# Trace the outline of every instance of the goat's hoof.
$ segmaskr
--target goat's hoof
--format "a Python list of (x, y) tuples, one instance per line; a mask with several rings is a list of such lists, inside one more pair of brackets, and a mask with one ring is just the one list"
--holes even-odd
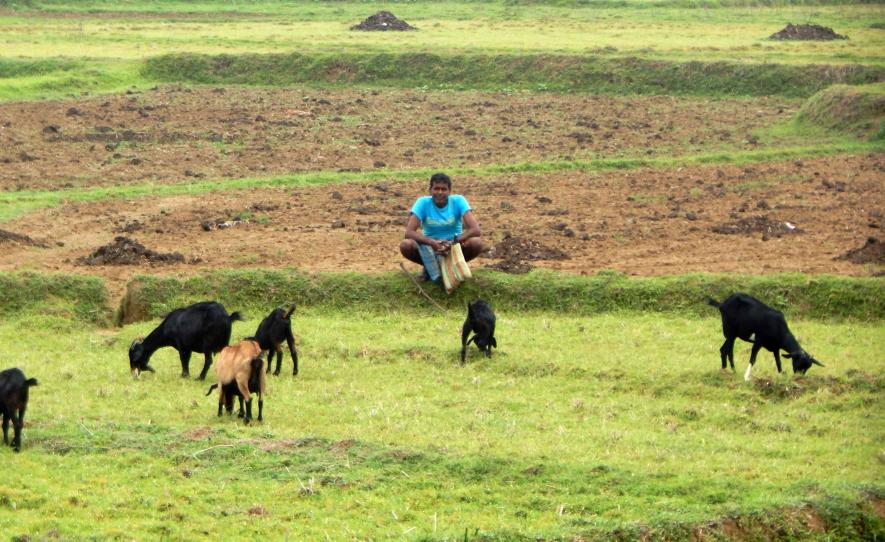
[(244, 418), (244, 424), (247, 425), (250, 423), (251, 419), (252, 418)]
[(189, 373), (183, 373), (179, 376), (181, 376), (181, 378), (187, 378), (189, 377)]

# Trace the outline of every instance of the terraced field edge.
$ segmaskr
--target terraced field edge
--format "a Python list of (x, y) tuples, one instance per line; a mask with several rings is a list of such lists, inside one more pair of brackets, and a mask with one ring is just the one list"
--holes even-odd
[(303, 84), (417, 87), (464, 90), (500, 90), (505, 89), (537, 91), (718, 96), (763, 96), (808, 97), (833, 84), (869, 84), (885, 81), (885, 67), (851, 65), (833, 66), (827, 65), (795, 66), (776, 64), (743, 64), (723, 62), (678, 62), (632, 58), (607, 58), (596, 56), (548, 55), (440, 55), (427, 53), (377, 54), (308, 54), (293, 53), (224, 55), (172, 54), (147, 59), (142, 72), (144, 77), (160, 81), (211, 84), (243, 84), (279, 86)]

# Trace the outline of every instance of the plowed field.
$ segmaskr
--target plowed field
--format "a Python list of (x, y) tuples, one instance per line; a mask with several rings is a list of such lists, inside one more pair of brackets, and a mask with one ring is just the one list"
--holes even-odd
[[(764, 100), (705, 102), (667, 98), (617, 98), (439, 93), (220, 89), (168, 89), (145, 94), (42, 104), (0, 105), (1, 147), (0, 185), (6, 190), (80, 186), (187, 182), (193, 177), (217, 178), (277, 174), (304, 170), (430, 167), (446, 170), (450, 165), (505, 163), (572, 156), (614, 155), (640, 147), (661, 155), (702, 141), (710, 147), (750, 145), (745, 134), (788, 114), (777, 102)], [(600, 172), (526, 173), (454, 178), (456, 193), (465, 193), (481, 223), (490, 252), (476, 263), (518, 273), (539, 266), (586, 274), (611, 268), (641, 276), (705, 271), (755, 273), (792, 272), (870, 275), (882, 272), (881, 250), (861, 258), (843, 258), (849, 251), (877, 246), (885, 220), (885, 155), (829, 157), (743, 166), (721, 165)], [(117, 294), (134, 272), (191, 274), (208, 268), (293, 267), (314, 271), (379, 271), (396, 269), (400, 259), (397, 248), (412, 201), (426, 192), (426, 178), (410, 181), (367, 182), (298, 188), (266, 188), (195, 195), (65, 204), (2, 224), (0, 268), (100, 274)]]

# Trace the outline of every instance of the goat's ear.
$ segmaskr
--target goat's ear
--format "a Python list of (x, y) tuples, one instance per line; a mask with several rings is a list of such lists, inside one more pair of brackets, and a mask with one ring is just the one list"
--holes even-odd
[(811, 363), (823, 367), (825, 367), (825, 365), (813, 358), (811, 358)]

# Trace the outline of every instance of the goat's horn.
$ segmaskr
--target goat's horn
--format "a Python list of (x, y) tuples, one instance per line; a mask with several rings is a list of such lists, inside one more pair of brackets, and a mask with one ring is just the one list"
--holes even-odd
[(293, 303), (291, 307), (287, 313), (285, 314), (284, 319), (288, 319), (294, 311), (296, 309), (296, 305)]

